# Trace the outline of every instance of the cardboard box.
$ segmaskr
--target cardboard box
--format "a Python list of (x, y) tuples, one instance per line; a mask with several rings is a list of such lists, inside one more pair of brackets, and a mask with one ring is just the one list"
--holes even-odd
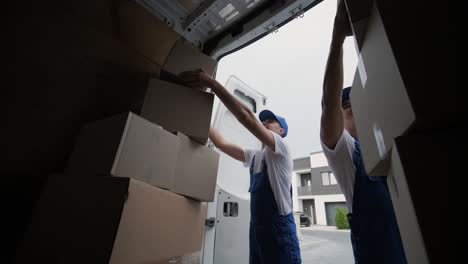
[(134, 178), (158, 187), (169, 189), (174, 185), (174, 175), (179, 149), (179, 139), (171, 133), (166, 131), (159, 126), (148, 121), (132, 113), (124, 113), (106, 119), (97, 121), (87, 125), (82, 129), (76, 143), (67, 167), (67, 174), (109, 175)]
[(192, 198), (197, 200), (211, 202), (214, 200), (219, 161), (219, 154), (214, 150), (208, 148), (192, 140), (186, 136), (180, 133), (177, 134), (180, 141), (180, 147), (178, 156), (177, 167), (175, 171), (174, 181), (174, 185), (171, 190), (175, 192)]
[(207, 142), (211, 119), (212, 109), (215, 96), (211, 93), (155, 79), (150, 79), (144, 102), (139, 113), (143, 117), (152, 122), (159, 124), (167, 130), (173, 132), (179, 131), (202, 144)]
[(415, 114), (408, 96), (390, 45), (386, 36), (384, 27), (375, 7), (370, 18), (366, 36), (360, 56), (351, 94), (351, 102), (356, 123), (357, 132), (362, 148), (362, 155), (367, 173), (373, 176), (384, 176), (388, 173), (389, 161), (389, 154), (395, 137), (403, 134), (415, 120)]
[(406, 178), (397, 149), (393, 148), (392, 152), (391, 165), (387, 180), (394, 207), (394, 209), (397, 219), (404, 248), (408, 263), (429, 263), (424, 241), (411, 197)]
[(18, 256), (18, 263), (165, 263), (184, 255), (190, 255), (201, 250), (207, 205), (133, 179), (112, 177), (51, 177), (45, 188)]
[(144, 7), (134, 1), (121, 1), (118, 8), (119, 20), (119, 39), (135, 49), (149, 59), (159, 65), (163, 65), (168, 55), (178, 39), (180, 39), (180, 35), (178, 34), (170, 28), (162, 21), (148, 12)]
[(192, 140), (180, 132), (175, 135), (148, 121), (132, 113), (124, 113), (88, 124), (82, 129), (77, 140), (66, 170), (68, 175), (109, 175), (133, 178), (200, 201), (213, 201), (216, 183), (219, 160), (219, 154), (215, 151)]
[(458, 181), (458, 176), (466, 175), (466, 156), (461, 155), (457, 152), (461, 147), (464, 151), (466, 144), (460, 142), (464, 132), (461, 128), (428, 133), (397, 137), (392, 150), (391, 165), (387, 181), (407, 258), (408, 263), (442, 263), (446, 261), (448, 256), (452, 256), (451, 249), (459, 245), (453, 237), (453, 229), (448, 229), (441, 227), (449, 222), (451, 217), (456, 215), (457, 209), (450, 207), (458, 201), (463, 201), (463, 197), (458, 199), (457, 194), (462, 194), (464, 191)]
[(352, 86), (351, 97), (350, 97), (354, 119), (358, 136), (361, 147), (361, 154), (366, 171), (369, 175), (378, 176), (386, 176), (390, 165), (390, 156), (387, 148), (391, 148), (388, 143), (388, 140), (383, 140), (380, 125), (377, 120), (381, 121), (378, 117), (378, 113), (371, 110), (379, 108), (378, 102), (364, 89), (362, 87), (361, 77), (358, 70), (356, 70)]
[[(443, 87), (458, 87), (458, 84), (451, 85), (453, 74), (445, 61), (452, 49), (443, 45), (446, 39), (437, 34), (444, 30), (446, 20), (438, 18), (437, 23), (428, 24), (433, 18), (432, 14), (439, 14), (438, 7), (432, 4), (420, 5), (399, 1), (377, 1), (372, 8), (362, 48), (359, 57), (358, 68), (362, 91), (353, 90), (351, 96), (355, 117), (372, 112), (373, 117), (364, 123), (358, 124), (357, 129), (362, 145), (365, 168), (370, 175), (385, 175), (394, 138), (401, 135), (416, 133), (438, 129), (448, 129), (459, 126), (460, 117), (468, 115), (468, 110), (464, 105), (464, 97), (447, 90)], [(354, 111), (357, 102), (353, 103), (353, 100), (359, 100), (355, 93), (364, 93), (371, 107), (358, 112)], [(373, 135), (365, 138), (363, 134)]]
[(338, 2), (345, 1), (345, 2), (349, 17), (357, 50), (358, 54), (362, 48), (362, 45), (364, 41), (367, 26), (372, 7), (374, 1), (370, 0), (338, 0)]
[(216, 68), (217, 62), (208, 56), (204, 54), (198, 49), (188, 42), (183, 39), (179, 39), (175, 44), (165, 62), (162, 69), (177, 75), (178, 74), (184, 71), (200, 69), (200, 68), (204, 70), (208, 75), (213, 76)]

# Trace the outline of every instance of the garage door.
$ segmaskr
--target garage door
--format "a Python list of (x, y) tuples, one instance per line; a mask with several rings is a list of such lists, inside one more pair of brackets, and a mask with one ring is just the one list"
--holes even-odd
[(331, 226), (335, 226), (335, 218), (336, 208), (339, 207), (343, 208), (347, 210), (347, 207), (345, 202), (332, 202), (328, 203), (325, 203), (327, 225)]

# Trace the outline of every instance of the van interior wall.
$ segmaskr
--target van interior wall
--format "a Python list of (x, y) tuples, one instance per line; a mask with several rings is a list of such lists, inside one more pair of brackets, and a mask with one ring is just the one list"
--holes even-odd
[(6, 113), (2, 131), (3, 139), (2, 148), (6, 154), (1, 167), (2, 174), (6, 180), (8, 203), (8, 224), (12, 239), (10, 244), (12, 253), (21, 238), (46, 178), (49, 174), (63, 172), (79, 130), (86, 123), (133, 109), (142, 100), (147, 77), (158, 77), (161, 68), (172, 47), (180, 37), (134, 2), (127, 0), (47, 0), (33, 1), (9, 2), (6, 10), (8, 45), (7, 73), (3, 88)]

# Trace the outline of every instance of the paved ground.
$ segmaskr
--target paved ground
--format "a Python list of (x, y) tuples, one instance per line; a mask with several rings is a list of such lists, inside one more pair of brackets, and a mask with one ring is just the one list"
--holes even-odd
[(313, 226), (311, 227), (305, 227), (301, 228), (302, 240), (300, 240), (302, 261), (305, 264), (354, 264), (354, 260), (351, 247), (349, 230), (338, 230), (334, 227)]

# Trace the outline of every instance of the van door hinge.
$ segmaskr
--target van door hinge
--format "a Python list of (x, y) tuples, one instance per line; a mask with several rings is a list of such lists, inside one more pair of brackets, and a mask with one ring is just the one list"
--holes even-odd
[(205, 226), (209, 227), (211, 228), (215, 226), (215, 219), (216, 218), (212, 217), (205, 220)]
[(268, 25), (265, 27), (265, 31), (267, 31), (269, 33), (276, 33), (278, 32), (278, 28), (275, 23), (276, 22), (272, 22), (272, 23)]
[(297, 18), (302, 18), (304, 16), (304, 12), (302, 6), (303, 5), (300, 5), (291, 10), (290, 11), (291, 16)]

